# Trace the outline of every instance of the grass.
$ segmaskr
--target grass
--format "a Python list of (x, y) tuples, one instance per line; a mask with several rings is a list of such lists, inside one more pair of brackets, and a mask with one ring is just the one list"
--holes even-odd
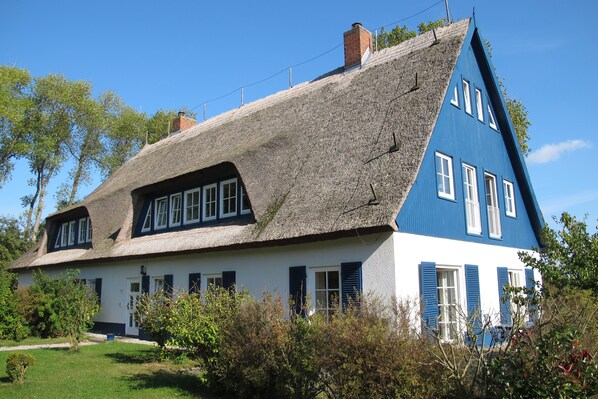
[(25, 351), (35, 357), (35, 364), (28, 369), (25, 383), (21, 385), (10, 383), (5, 371), (5, 358), (11, 352), (0, 352), (0, 398), (116, 398), (120, 397), (133, 398), (170, 398), (174, 397), (189, 398), (206, 398), (211, 397), (206, 393), (202, 393), (202, 386), (197, 376), (180, 371), (185, 368), (189, 368), (191, 364), (175, 364), (171, 362), (157, 362), (156, 357), (156, 348), (143, 345), (112, 342), (82, 347), (77, 353), (64, 349), (41, 349)]
[(28, 345), (40, 345), (45, 344), (64, 343), (68, 343), (69, 341), (67, 337), (51, 338), (44, 338), (30, 337), (20, 341), (6, 340), (0, 340), (0, 347), (6, 347)]

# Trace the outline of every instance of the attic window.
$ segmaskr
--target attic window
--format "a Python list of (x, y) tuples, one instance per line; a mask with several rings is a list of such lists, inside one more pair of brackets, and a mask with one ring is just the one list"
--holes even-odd
[(220, 183), (220, 218), (235, 216), (237, 213), (237, 178), (226, 180)]
[(489, 126), (494, 129), (497, 130), (498, 130), (490, 103), (488, 103), (487, 107), (488, 111), (489, 121)]
[(482, 97), (481, 90), (477, 88), (475, 90), (476, 99), (477, 115), (478, 120), (482, 122), (484, 121), (484, 115), (483, 110)]
[(453, 200), (455, 199), (454, 193), (453, 174), (452, 159), (445, 155), (437, 152), (435, 153), (436, 163), (436, 179), (438, 196), (441, 198)]
[(467, 80), (463, 80), (463, 90), (464, 96), (465, 110), (468, 114), (472, 115), (472, 108), (470, 92), (470, 86), (468, 81)]
[(450, 101), (451, 104), (457, 107), (459, 107), (458, 90), (457, 86), (455, 86), (453, 92), (453, 96)]
[(91, 242), (91, 224), (90, 219), (88, 216), (87, 218), (83, 218), (79, 219), (78, 243), (79, 244), (88, 243), (86, 242)]
[(203, 221), (211, 221), (216, 219), (216, 198), (217, 184), (211, 184), (203, 188)]
[(178, 194), (174, 194), (170, 196), (170, 226), (177, 226), (181, 224), (181, 195), (179, 192)]
[(90, 246), (92, 235), (91, 219), (87, 216), (80, 216), (61, 221), (54, 222), (51, 224), (55, 226), (53, 241), (49, 241), (50, 250), (77, 248), (87, 248)]
[(167, 205), (168, 197), (164, 197), (156, 199), (156, 203), (155, 207), (156, 211), (155, 220), (155, 229), (162, 229), (166, 228), (167, 224)]
[(247, 214), (251, 212), (251, 210), (248, 198), (244, 188), (242, 187), (240, 188), (241, 196), (241, 202), (240, 213), (243, 214)]
[(184, 223), (187, 224), (191, 223), (198, 222), (200, 218), (199, 214), (200, 192), (199, 188), (185, 191), (185, 204)]
[(151, 216), (152, 208), (151, 204), (150, 204), (147, 210), (143, 225), (141, 230), (142, 232), (146, 232), (151, 230)]

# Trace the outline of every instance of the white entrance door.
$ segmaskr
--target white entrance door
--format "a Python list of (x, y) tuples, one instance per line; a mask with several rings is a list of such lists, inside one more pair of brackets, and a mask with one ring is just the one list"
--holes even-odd
[(127, 281), (128, 288), (127, 309), (127, 314), (126, 335), (130, 335), (139, 336), (139, 326), (135, 319), (135, 311), (139, 298), (141, 294), (141, 286), (139, 278), (132, 278)]

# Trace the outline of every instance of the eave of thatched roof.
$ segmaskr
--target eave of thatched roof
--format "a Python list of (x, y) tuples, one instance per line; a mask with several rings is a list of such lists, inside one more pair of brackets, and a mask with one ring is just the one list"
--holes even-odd
[[(70, 250), (47, 253), (46, 239), (13, 264), (13, 268), (32, 267), (81, 261), (105, 260), (222, 248), (289, 242), (302, 237), (325, 237), (358, 229), (396, 229), (395, 219), (415, 179), (430, 138), (469, 25), (468, 19), (437, 30), (438, 44), (433, 45), (434, 38), (431, 32), (373, 54), (365, 66), (349, 73), (335, 72), (223, 114), (145, 148), (123, 166), (78, 205), (88, 210), (93, 226), (93, 247), (88, 250)], [(244, 184), (251, 203), (255, 222), (250, 224), (207, 227), (133, 238), (134, 208), (132, 191), (223, 163), (233, 164)], [(372, 195), (370, 184), (374, 187), (380, 204), (369, 205)], [(399, 148), (397, 152), (389, 152), (394, 132)], [(417, 72), (419, 89), (412, 90)], [(61, 214), (52, 215), (49, 220), (60, 218)]]

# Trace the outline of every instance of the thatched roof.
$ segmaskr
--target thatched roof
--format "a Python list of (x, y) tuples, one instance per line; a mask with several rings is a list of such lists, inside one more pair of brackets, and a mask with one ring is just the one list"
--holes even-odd
[[(468, 19), (437, 30), (438, 44), (433, 45), (434, 38), (431, 32), (373, 54), (362, 69), (344, 73), (341, 68), (311, 82), (305, 83), (213, 118), (145, 148), (116, 172), (77, 206), (88, 210), (93, 226), (92, 248), (87, 250), (63, 250), (48, 254), (45, 236), (37, 247), (13, 264), (14, 268), (172, 254), (246, 246), (271, 245), (365, 231), (396, 230), (395, 219), (416, 177), (437, 118), (469, 25)], [(198, 228), (132, 238), (134, 220), (133, 190), (224, 163), (234, 164), (246, 188), (256, 223)], [(372, 194), (370, 183), (375, 188), (379, 205), (369, 205)], [(394, 131), (399, 147), (398, 152), (390, 152)], [(49, 221), (59, 219), (64, 213), (49, 216)], [(412, 91), (417, 73), (419, 89)]]

